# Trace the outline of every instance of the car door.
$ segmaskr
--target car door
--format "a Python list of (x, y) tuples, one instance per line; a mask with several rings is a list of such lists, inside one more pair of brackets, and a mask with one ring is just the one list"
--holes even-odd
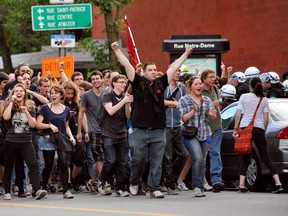
[(221, 156), (222, 160), (223, 168), (222, 174), (224, 179), (226, 178), (226, 179), (238, 177), (239, 174), (240, 156), (234, 152), (234, 139), (232, 135), (233, 134), (234, 126), (234, 119), (237, 108), (237, 103), (233, 103), (221, 112), (223, 134), (221, 146)]

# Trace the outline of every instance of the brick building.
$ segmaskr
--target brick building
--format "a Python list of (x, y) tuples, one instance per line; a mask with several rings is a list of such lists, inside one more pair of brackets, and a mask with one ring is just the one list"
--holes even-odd
[[(288, 29), (286, 25), (288, 22), (288, 0), (243, 0), (239, 1), (233, 0), (209, 0), (205, 1), (199, 0), (164, 0), (160, 1), (150, 0), (135, 0), (130, 7), (125, 7), (122, 13), (127, 15), (137, 46), (141, 61), (144, 62), (152, 60), (157, 64), (159, 70), (165, 70), (169, 62), (169, 54), (163, 53), (162, 48), (162, 44), (165, 39), (169, 39), (171, 35), (192, 35), (219, 34), (230, 41), (230, 51), (222, 55), (222, 59), (227, 66), (233, 65), (234, 71), (243, 71), (249, 66), (255, 66), (259, 68), (261, 72), (275, 71), (281, 74), (285, 71), (288, 71), (288, 41), (286, 37), (288, 33)], [(104, 28), (104, 23), (103, 18), (97, 18), (94, 22), (93, 37), (98, 38), (102, 38), (106, 36), (101, 32)], [(126, 37), (125, 32), (121, 36), (125, 47)]]

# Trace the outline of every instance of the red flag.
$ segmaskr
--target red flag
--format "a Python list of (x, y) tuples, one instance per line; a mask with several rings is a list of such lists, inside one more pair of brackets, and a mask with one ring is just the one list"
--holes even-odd
[(127, 17), (125, 15), (125, 21), (127, 29), (127, 50), (130, 57), (130, 60), (132, 65), (136, 70), (136, 66), (140, 61), (137, 50), (133, 37), (128, 21)]

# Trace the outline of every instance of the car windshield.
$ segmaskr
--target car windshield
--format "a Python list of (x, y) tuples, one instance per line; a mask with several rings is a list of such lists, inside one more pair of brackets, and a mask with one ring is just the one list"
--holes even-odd
[(288, 103), (286, 101), (282, 101), (278, 102), (274, 101), (276, 102), (270, 102), (269, 105), (270, 114), (271, 118), (275, 121), (288, 121), (288, 108), (287, 110)]

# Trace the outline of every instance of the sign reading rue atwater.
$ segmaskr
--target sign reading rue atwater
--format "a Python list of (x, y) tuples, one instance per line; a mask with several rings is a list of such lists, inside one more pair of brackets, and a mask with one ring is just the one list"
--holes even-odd
[(54, 30), (75, 29), (79, 29), (90, 28), (92, 25), (92, 9), (91, 4), (74, 4), (70, 5), (56, 5), (34, 6), (31, 8), (32, 18), (32, 27), (34, 31)]

